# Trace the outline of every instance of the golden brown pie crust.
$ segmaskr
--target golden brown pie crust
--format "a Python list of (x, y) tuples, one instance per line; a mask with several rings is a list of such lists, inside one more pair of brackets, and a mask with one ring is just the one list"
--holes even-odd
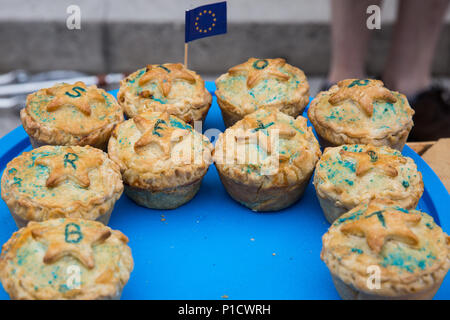
[(118, 100), (124, 111), (130, 119), (145, 111), (166, 112), (176, 116), (189, 124), (193, 125), (195, 121), (204, 121), (211, 105), (212, 101), (212, 96), (205, 87), (203, 79), (195, 72), (186, 68), (181, 64), (168, 63), (160, 65), (149, 65), (145, 68), (140, 69), (130, 75), (122, 81), (118, 95)]
[(77, 82), (73, 84), (58, 84), (50, 88), (42, 89), (27, 96), (26, 106), (20, 113), (21, 120), (24, 128), (30, 137), (33, 147), (38, 147), (44, 145), (90, 145), (105, 150), (108, 140), (115, 125), (124, 120), (122, 110), (113, 96), (103, 90), (93, 86), (88, 87), (82, 82)]
[(206, 173), (211, 162), (211, 154), (213, 147), (208, 138), (199, 133), (182, 120), (165, 112), (151, 112), (147, 111), (119, 125), (114, 131), (109, 143), (108, 150), (110, 158), (119, 165), (126, 188), (126, 193), (138, 203), (153, 208), (174, 208), (191, 199), (196, 193), (203, 177)]
[[(323, 246), (321, 256), (332, 274), (340, 294), (346, 299), (431, 299), (436, 292), (450, 267), (450, 239), (428, 214), (414, 210), (407, 210), (399, 206), (395, 201), (383, 199), (376, 199), (359, 205), (335, 221), (323, 238)], [(379, 271), (380, 287), (370, 286), (375, 282), (368, 281), (370, 274), (367, 267), (377, 266)]]
[(90, 300), (99, 299), (118, 299), (133, 269), (133, 260), (128, 242), (128, 238), (119, 231), (111, 229), (98, 222), (79, 219), (52, 219), (42, 222), (30, 222), (27, 227), (21, 229), (13, 234), (11, 238), (4, 244), (0, 260), (0, 280), (11, 299), (27, 300), (74, 299)]
[(29, 152), (25, 152), (8, 163), (2, 177), (2, 197), (13, 215), (22, 226), (29, 221), (41, 221), (53, 218), (80, 218), (94, 220), (98, 219), (102, 221), (103, 216), (110, 214), (116, 201), (120, 198), (123, 188), (119, 167), (108, 158), (107, 154), (98, 149), (88, 146), (83, 147), (77, 146), (43, 146)]
[(317, 164), (313, 182), (316, 189), (316, 193), (326, 218), (331, 223), (339, 216), (363, 202), (376, 197), (380, 197), (395, 200), (401, 206), (407, 209), (415, 208), (424, 191), (424, 187), (421, 173), (417, 171), (417, 167), (412, 159), (404, 156), (398, 151), (385, 146), (381, 147), (376, 147), (372, 145), (345, 145), (338, 147), (326, 148), (321, 158)]
[(385, 145), (401, 151), (406, 141), (413, 124), (412, 117), (414, 112), (409, 105), (405, 95), (386, 89), (381, 81), (370, 79), (361, 80), (355, 79), (348, 79), (339, 82), (328, 90), (320, 92), (311, 103), (308, 113), (308, 117), (312, 123), (318, 135), (322, 147), (337, 146), (345, 144), (371, 144), (377, 146)]
[(306, 125), (307, 120), (300, 116), (296, 119), (274, 108), (265, 107), (245, 117), (220, 135), (215, 146), (214, 155), (214, 160), (222, 182), (232, 198), (255, 211), (273, 211), (282, 209), (292, 204), (300, 198), (309, 180), (316, 162), (321, 154), (318, 143), (313, 134), (311, 128)]
[(246, 115), (253, 112), (259, 108), (266, 106), (274, 107), (287, 114), (296, 117), (302, 113), (309, 101), (309, 85), (303, 71), (286, 63), (284, 59), (279, 58), (275, 59), (262, 59), (250, 58), (249, 60), (228, 70), (226, 74), (221, 75), (216, 81), (216, 93), (217, 101), (221, 109), (224, 122), (227, 127), (231, 126)]

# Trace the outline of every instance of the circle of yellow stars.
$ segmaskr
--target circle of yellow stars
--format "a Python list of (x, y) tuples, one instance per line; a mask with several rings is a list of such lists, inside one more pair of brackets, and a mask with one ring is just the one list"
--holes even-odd
[[(195, 23), (195, 30), (201, 33), (207, 33), (208, 31), (212, 31), (212, 28), (215, 27), (216, 24), (215, 23), (217, 20), (214, 12), (213, 14), (211, 10), (202, 10), (204, 11), (200, 12), (196, 18)], [(206, 16), (204, 15), (208, 15), (212, 17), (212, 24), (208, 27), (203, 29), (199, 27), (199, 21), (201, 16)]]

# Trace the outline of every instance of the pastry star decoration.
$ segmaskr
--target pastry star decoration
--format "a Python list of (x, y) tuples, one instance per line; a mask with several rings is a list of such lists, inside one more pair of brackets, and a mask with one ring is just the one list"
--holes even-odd
[(164, 111), (158, 118), (150, 120), (138, 115), (132, 119), (138, 129), (142, 134), (140, 138), (135, 142), (134, 147), (135, 151), (139, 153), (139, 149), (150, 144), (154, 143), (159, 146), (167, 158), (170, 158), (171, 150), (173, 142), (180, 142), (184, 136), (188, 135), (190, 132), (187, 130), (180, 129), (169, 126), (170, 120), (170, 115)]
[(229, 69), (228, 74), (233, 75), (244, 72), (248, 74), (247, 81), (247, 87), (251, 89), (260, 81), (264, 79), (273, 78), (283, 81), (289, 80), (290, 76), (280, 71), (279, 68), (283, 67), (286, 63), (285, 59), (280, 58), (274, 59), (261, 59), (251, 58), (246, 62)]
[(36, 159), (35, 164), (39, 165), (43, 165), (51, 169), (48, 179), (46, 181), (46, 186), (50, 188), (55, 187), (68, 179), (72, 180), (80, 186), (86, 188), (90, 186), (89, 171), (91, 169), (97, 167), (103, 163), (102, 159), (81, 154), (77, 154), (72, 148), (67, 148), (65, 153), (47, 156)]
[[(275, 132), (275, 130), (278, 130), (278, 139), (290, 139), (296, 135), (296, 131), (290, 127), (279, 124), (276, 113), (273, 113), (263, 119), (265, 121), (257, 119), (249, 118), (243, 120), (247, 129), (243, 131), (239, 132), (235, 135), (235, 139), (237, 143), (257, 144), (259, 146), (267, 153), (265, 154), (270, 154), (273, 152), (271, 135), (270, 137), (269, 132)], [(284, 155), (279, 154), (280, 160), (283, 160)], [(275, 141), (273, 142), (277, 143), (280, 141)]]
[(95, 100), (101, 102), (105, 100), (104, 96), (93, 86), (87, 88), (83, 82), (79, 81), (72, 85), (68, 84), (64, 84), (56, 88), (49, 88), (45, 90), (48, 95), (55, 96), (51, 101), (46, 107), (47, 111), (52, 112), (65, 105), (71, 105), (75, 107), (85, 115), (89, 116), (91, 113), (90, 101)]
[(364, 79), (366, 80), (348, 79), (338, 82), (338, 91), (331, 95), (328, 101), (333, 105), (338, 104), (348, 99), (350, 99), (357, 103), (357, 104), (370, 118), (373, 113), (373, 102), (376, 100), (383, 100), (394, 104), (397, 100), (390, 90), (384, 87), (383, 82), (378, 80)]
[(391, 177), (395, 177), (399, 174), (397, 170), (392, 164), (399, 162), (403, 164), (406, 163), (406, 159), (402, 156), (392, 155), (380, 154), (375, 151), (371, 149), (365, 152), (351, 152), (341, 149), (340, 154), (343, 159), (347, 158), (351, 158), (357, 161), (356, 168), (356, 175), (361, 176), (365, 174), (369, 171), (374, 168), (378, 168), (384, 171), (385, 174)]
[(376, 253), (380, 253), (386, 241), (392, 239), (411, 245), (417, 245), (419, 241), (418, 237), (410, 230), (408, 226), (415, 225), (421, 220), (421, 216), (416, 213), (407, 213), (400, 211), (392, 211), (392, 209), (380, 210), (378, 207), (369, 205), (365, 215), (356, 221), (346, 224), (341, 227), (341, 233), (360, 236), (364, 236), (370, 249)]
[(73, 222), (68, 222), (63, 228), (59, 227), (40, 227), (37, 223), (35, 228), (31, 230), (31, 234), (34, 239), (48, 244), (47, 250), (42, 261), (46, 264), (52, 264), (64, 257), (69, 255), (80, 261), (86, 268), (91, 269), (95, 267), (95, 261), (92, 247), (103, 242), (110, 237), (111, 233), (110, 229), (104, 226), (98, 226), (92, 227), (85, 225), (81, 226)]
[(139, 80), (139, 85), (141, 86), (152, 80), (156, 80), (161, 92), (162, 92), (165, 97), (170, 93), (172, 86), (173, 81), (178, 79), (185, 80), (191, 83), (195, 83), (196, 81), (195, 77), (191, 73), (185, 69), (183, 65), (178, 63), (178, 64), (149, 65), (146, 67), (146, 71)]

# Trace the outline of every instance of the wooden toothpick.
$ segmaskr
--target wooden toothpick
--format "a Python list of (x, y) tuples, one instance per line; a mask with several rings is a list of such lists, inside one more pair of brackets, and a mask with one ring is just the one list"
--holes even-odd
[(188, 43), (185, 43), (184, 58), (184, 64), (187, 69), (188, 67)]

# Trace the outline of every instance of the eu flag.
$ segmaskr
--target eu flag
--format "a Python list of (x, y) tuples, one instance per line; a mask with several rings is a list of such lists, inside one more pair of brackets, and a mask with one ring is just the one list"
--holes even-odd
[(226, 1), (198, 7), (188, 11), (186, 11), (185, 20), (185, 42), (189, 42), (197, 39), (225, 33), (227, 32), (227, 8)]

